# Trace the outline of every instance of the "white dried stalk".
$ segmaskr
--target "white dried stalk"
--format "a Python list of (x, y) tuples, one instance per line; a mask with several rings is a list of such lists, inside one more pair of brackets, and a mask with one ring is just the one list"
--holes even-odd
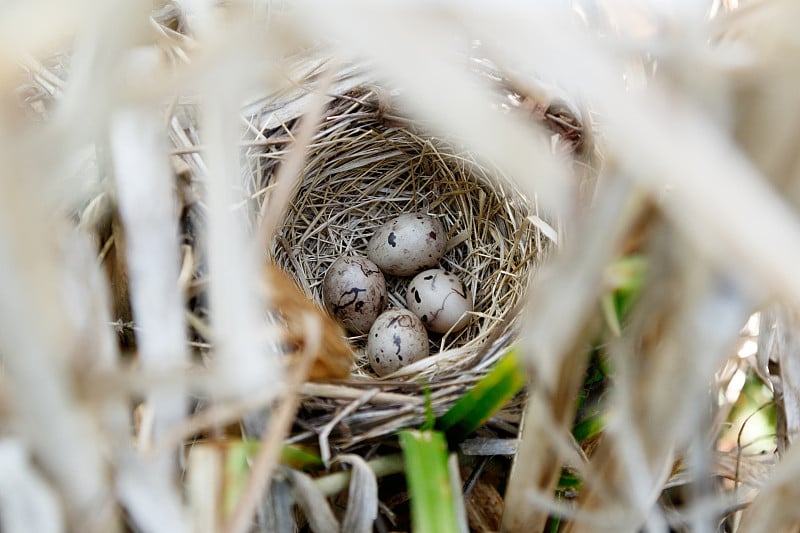
[[(378, 515), (378, 486), (375, 474), (363, 458), (354, 454), (343, 454), (338, 457), (338, 461), (350, 464), (352, 469), (348, 497), (348, 505), (342, 523), (342, 531), (357, 533), (368, 533), (373, 530), (374, 522)], [(456, 488), (460, 495), (460, 487)]]
[(3, 15), (0, 21), (0, 85), (8, 89), (13, 88), (13, 84), (18, 82), (17, 69), (21, 55), (27, 53), (36, 54), (45, 52), (53, 47), (63, 46), (73, 38), (83, 15), (89, 15), (85, 5), (72, 5), (56, 0), (46, 0), (4, 6)]
[(582, 335), (599, 299), (603, 272), (613, 250), (630, 224), (635, 220), (639, 205), (631, 201), (631, 188), (624, 180), (616, 179), (601, 198), (596, 209), (582, 225), (583, 230), (564, 254), (541, 274), (534, 286), (531, 297), (537, 304), (529, 308), (526, 330), (522, 333), (523, 350), (538, 379), (531, 386), (534, 390), (529, 394), (519, 450), (510, 477), (503, 523), (504, 530), (513, 531), (526, 526), (539, 531), (544, 525), (548, 514), (546, 509), (532, 508), (527, 495), (531, 492), (549, 492), (555, 489), (563, 453), (555, 439), (544, 439), (552, 442), (542, 442), (541, 435), (567, 430), (573, 415), (557, 414), (564, 406), (551, 405), (553, 394), (573, 394), (578, 391), (558, 390), (572, 386), (566, 377), (575, 372), (575, 341)]
[[(162, 112), (156, 107), (142, 106), (116, 109), (110, 117), (109, 139), (115, 178), (119, 212), (125, 231), (125, 242), (116, 244), (125, 247), (132, 310), (135, 323), (139, 362), (144, 371), (155, 374), (181, 371), (188, 368), (189, 361), (186, 346), (183, 297), (178, 284), (178, 232), (174, 181), (167, 154), (167, 145)], [(120, 500), (138, 526), (150, 531), (187, 531), (183, 505), (175, 483), (176, 449), (159, 449), (151, 456), (138, 455), (129, 445), (117, 449), (117, 468), (116, 485)], [(158, 438), (186, 418), (188, 405), (185, 387), (179, 382), (162, 382), (149, 388), (145, 401), (153, 423), (141, 429), (145, 450), (151, 446), (150, 438)], [(125, 58), (128, 72), (147, 72), (157, 65), (158, 57), (153, 50), (134, 49)]]
[[(178, 285), (178, 232), (175, 209), (174, 184), (167, 157), (166, 140), (161, 113), (149, 108), (118, 109), (112, 116), (110, 139), (120, 216), (125, 228), (125, 245), (133, 316), (137, 326), (136, 334), (140, 364), (145, 371), (168, 372), (188, 368), (182, 295)], [(137, 523), (145, 527), (147, 523), (170, 525), (162, 531), (180, 531), (179, 521), (167, 519), (182, 513), (180, 497), (172, 486), (175, 466), (174, 457), (175, 450), (165, 450), (148, 460), (131, 456), (121, 461), (118, 485), (122, 497)], [(150, 435), (157, 438), (187, 417), (188, 401), (184, 387), (179, 383), (164, 383), (151, 389), (146, 398), (147, 405), (154, 416)], [(155, 499), (141, 498), (143, 494), (159, 495)]]
[[(72, 311), (64, 316), (76, 333), (76, 345), (71, 354), (71, 364), (81, 372), (102, 373), (112, 373), (119, 370), (119, 352), (116, 338), (111, 327), (110, 295), (107, 281), (97, 262), (96, 251), (88, 237), (76, 231), (68, 231), (63, 242), (65, 274), (62, 279), (64, 299)], [(118, 394), (105, 398), (94, 408), (97, 422), (104, 432), (104, 436), (114, 449), (130, 447), (131, 434), (131, 417), (127, 397)], [(84, 306), (76, 306), (72, 302), (84, 302)]]
[(219, 393), (225, 395), (247, 395), (259, 389), (279, 392), (282, 375), (275, 339), (268, 337), (261, 303), (252, 287), (256, 286), (262, 267), (262, 255), (257, 253), (247, 229), (248, 223), (246, 210), (232, 208), (246, 201), (246, 185), (241, 179), (242, 173), (238, 144), (240, 133), (238, 109), (247, 77), (241, 58), (227, 56), (231, 64), (222, 74), (208, 77), (205, 87), (207, 99), (203, 114), (202, 135), (206, 145), (208, 226), (207, 230), (211, 321), (215, 345), (215, 358), (213, 365), (218, 377)]
[[(423, 3), (381, 5), (360, 1), (351, 1), (336, 5), (322, 1), (301, 3), (304, 21), (320, 34), (330, 36), (351, 56), (369, 58), (377, 71), (402, 88), (403, 102), (420, 120), (432, 124), (449, 137), (461, 140), (475, 153), (487, 159), (515, 178), (530, 193), (536, 192), (546, 209), (563, 209), (572, 195), (564, 166), (553, 157), (543, 135), (535, 135), (534, 128), (517, 117), (497, 113), (486, 104), (492, 100), (490, 90), (467, 72), (466, 62), (460, 65), (453, 60), (463, 50), (456, 47), (453, 37), (459, 21), (454, 17), (439, 17), (438, 9), (429, 10)], [(350, 16), (358, 11), (359, 17)]]
[[(62, 221), (50, 215), (28, 188), (36, 178), (34, 173), (20, 172), (13, 176), (0, 176), (0, 277), (0, 326), (4, 333), (0, 337), (0, 348), (8, 378), (14, 389), (13, 410), (36, 458), (56, 484), (66, 504), (70, 520), (86, 531), (99, 531), (114, 527), (109, 498), (110, 494), (96, 428), (76, 399), (72, 391), (70, 357), (76, 346), (76, 333), (64, 317), (71, 312), (67, 306), (83, 306), (88, 298), (67, 302), (62, 298), (62, 284), (67, 277), (55, 241), (59, 232), (55, 227)], [(16, 230), (20, 227), (26, 227), (25, 235)], [(6, 164), (11, 166), (11, 160), (6, 156)]]
[(6, 533), (27, 533), (32, 531), (38, 533), (59, 533), (65, 531), (63, 513), (57, 496), (40, 474), (36, 472), (27, 456), (27, 451), (20, 442), (12, 440), (1, 440), (0, 445), (0, 528)]
[(298, 471), (290, 470), (288, 478), (291, 485), (293, 498), (302, 509), (309, 523), (310, 530), (316, 533), (338, 533), (342, 531), (339, 522), (332, 511), (324, 493), (313, 481), (308, 475)]
[(142, 531), (156, 533), (189, 533), (193, 531), (191, 522), (181, 503), (181, 496), (178, 483), (174, 478), (175, 466), (172, 456), (166, 455), (150, 457), (131, 450), (124, 450), (114, 458), (117, 469), (115, 486), (120, 502), (130, 514), (131, 518)]
[[(138, 357), (144, 370), (165, 372), (188, 367), (188, 357), (185, 347), (185, 326), (183, 318), (183, 299), (178, 289), (178, 230), (176, 220), (173, 180), (166, 155), (166, 146), (161, 115), (155, 110), (135, 108), (115, 111), (111, 124), (110, 137), (115, 173), (119, 210), (125, 228), (127, 265), (130, 280), (132, 309), (137, 328)], [(179, 385), (171, 384), (151, 393), (148, 401), (156, 414), (154, 433), (157, 437), (166, 429), (180, 422), (186, 416), (187, 404), (185, 393)]]
[[(622, 471), (605, 477), (597, 490), (624, 494), (624, 498), (615, 504), (626, 507), (633, 504), (642, 518), (663, 520), (655, 504), (668, 476), (677, 451), (685, 449), (694, 439), (697, 447), (707, 446), (706, 433), (701, 430), (708, 422), (705, 409), (700, 408), (708, 401), (708, 386), (716, 370), (730, 354), (739, 330), (750, 312), (749, 301), (718, 275), (711, 274), (699, 261), (672, 243), (683, 273), (680, 280), (686, 291), (685, 300), (672, 313), (659, 342), (645, 351), (631, 346), (616, 351), (620, 370), (612, 409), (619, 415), (608, 427), (609, 438), (615, 439)], [(713, 527), (717, 519), (714, 509), (702, 505), (703, 498), (697, 498), (698, 505), (690, 517), (695, 530), (706, 530)], [(690, 464), (689, 474), (696, 477), (699, 488), (710, 473), (708, 465)], [(612, 457), (612, 465), (618, 461)]]
[(459, 533), (469, 533), (467, 513), (465, 505), (463, 484), (460, 473), (458, 454), (450, 453), (447, 462), (449, 476), (450, 486), (453, 496), (453, 505), (456, 516), (456, 520)]
[(189, 450), (187, 462), (187, 494), (196, 527), (195, 533), (214, 533), (218, 530), (221, 520), (219, 515), (222, 508), (221, 495), (218, 488), (224, 485), (224, 476), (221, 457), (221, 449), (213, 446), (195, 445)]
[[(661, 83), (653, 83), (642, 93), (627, 92), (622, 83), (620, 61), (613, 53), (593, 40), (557, 9), (544, 9), (540, 7), (509, 11), (481, 11), (474, 14), (474, 26), (497, 30), (483, 33), (494, 45), (503, 44), (503, 54), (510, 64), (556, 79), (588, 101), (604, 119), (604, 137), (607, 154), (617, 158), (637, 181), (659, 200), (672, 221), (700, 253), (727, 268), (735, 268), (741, 277), (755, 276), (774, 292), (800, 303), (800, 281), (794, 273), (794, 267), (800, 260), (800, 249), (780, 244), (800, 241), (800, 223), (784, 201), (767, 186), (767, 182), (730, 140), (728, 132), (696, 106), (691, 95), (679, 95)], [(743, 217), (746, 212), (759, 212), (759, 217)], [(548, 52), (557, 46), (560, 54)]]

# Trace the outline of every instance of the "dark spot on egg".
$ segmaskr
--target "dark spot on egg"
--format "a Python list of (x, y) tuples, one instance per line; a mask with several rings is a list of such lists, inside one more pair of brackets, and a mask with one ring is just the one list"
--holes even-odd
[(414, 292), (414, 296), (417, 303), (421, 303), (421, 298), (419, 293), (417, 289), (415, 287)]
[(396, 347), (396, 355), (399, 355), (402, 345), (402, 341), (401, 337), (395, 334), (393, 336), (393, 343)]
[(429, 237), (434, 240), (437, 238), (436, 232), (432, 231), (429, 233)]
[(388, 244), (392, 246), (392, 247), (396, 247), (397, 243), (396, 242), (396, 236), (394, 232), (390, 232), (387, 240)]
[(421, 321), (425, 323), (427, 323), (428, 319), (427, 315), (424, 315), (421, 317)]

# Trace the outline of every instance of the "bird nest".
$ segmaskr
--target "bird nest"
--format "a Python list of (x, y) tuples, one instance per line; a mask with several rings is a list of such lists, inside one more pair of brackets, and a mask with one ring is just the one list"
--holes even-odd
[[(350, 378), (333, 384), (308, 384), (305, 407), (309, 426), (318, 427), (332, 420), (333, 413), (343, 407), (342, 400), (358, 403), (347, 413), (348, 443), (387, 434), (405, 425), (412, 425), (424, 416), (423, 394), (430, 391), (434, 412), (441, 412), (487, 371), (514, 341), (520, 306), (529, 283), (552, 242), (542, 231), (543, 224), (535, 203), (495, 168), (480, 162), (466, 150), (426, 133), (422, 126), (390, 114), (383, 90), (361, 86), (333, 98), (307, 151), (305, 163), (287, 210), (269, 247), (274, 262), (291, 275), (305, 293), (322, 307), (322, 281), (328, 267), (341, 255), (366, 255), (367, 242), (378, 227), (400, 214), (423, 212), (441, 219), (448, 237), (447, 251), (439, 267), (456, 274), (468, 287), (474, 298), (474, 312), (468, 328), (444, 335), (430, 334), (430, 356), (381, 379), (368, 367), (364, 335), (349, 338), (357, 359)], [(260, 130), (247, 155), (251, 171), (255, 214), (276, 187), (273, 180), (290, 149), (297, 117), (288, 116), (275, 125)], [(388, 307), (404, 308), (409, 278), (387, 276)], [(562, 109), (559, 116), (551, 115), (554, 132), (577, 121), (565, 122)], [(547, 111), (540, 116), (547, 125)], [(369, 408), (357, 409), (367, 403), (373, 404)]]

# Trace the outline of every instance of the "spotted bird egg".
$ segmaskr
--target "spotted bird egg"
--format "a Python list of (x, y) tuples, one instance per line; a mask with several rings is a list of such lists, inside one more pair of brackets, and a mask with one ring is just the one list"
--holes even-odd
[(431, 269), (420, 273), (414, 277), (409, 285), (406, 299), (408, 308), (417, 315), (428, 330), (439, 333), (444, 333), (451, 329), (455, 331), (461, 330), (469, 323), (470, 317), (468, 313), (473, 310), (472, 296), (464, 283), (455, 274), (439, 269)]
[(436, 266), (446, 251), (446, 235), (440, 220), (421, 213), (401, 215), (381, 226), (374, 234), (368, 243), (367, 256), (387, 274), (402, 276), (409, 276), (428, 268)]
[(339, 321), (343, 326), (353, 333), (362, 334), (368, 331), (375, 320), (385, 307), (387, 299), (387, 292), (385, 279), (379, 268), (371, 261), (363, 257), (355, 256), (344, 256), (337, 259), (329, 268), (324, 277), (322, 286), (324, 302), (327, 308)]
[(425, 328), (418, 317), (408, 310), (402, 309), (392, 309), (383, 313), (377, 318), (369, 331), (367, 345), (367, 353), (370, 365), (375, 373), (379, 376), (386, 376), (402, 367), (427, 357), (429, 353), (428, 336)]

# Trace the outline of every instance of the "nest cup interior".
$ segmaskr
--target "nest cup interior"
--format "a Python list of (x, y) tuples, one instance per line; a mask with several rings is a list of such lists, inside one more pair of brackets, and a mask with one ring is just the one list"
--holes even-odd
[[(448, 234), (448, 247), (439, 267), (456, 274), (467, 286), (474, 297), (474, 311), (469, 327), (446, 335), (430, 334), (431, 357), (398, 371), (394, 376), (438, 373), (464, 367), (492, 335), (494, 328), (510, 329), (514, 317), (509, 316), (524, 293), (543, 245), (539, 232), (527, 219), (534, 207), (503, 177), (476, 162), (471, 156), (438, 139), (415, 133), (409, 123), (398, 126), (382, 119), (369, 92), (356, 101), (351, 97), (335, 98), (309, 150), (299, 185), (270, 249), (275, 262), (294, 277), (309, 296), (322, 305), (322, 280), (329, 266), (341, 255), (366, 255), (368, 241), (379, 226), (400, 214), (422, 212), (439, 218)], [(275, 142), (261, 157), (261, 187), (267, 185), (288, 147)], [(389, 308), (405, 308), (406, 291), (411, 278), (386, 275)], [(364, 336), (350, 338), (359, 356), (356, 373), (373, 375), (364, 355)], [(287, 136), (286, 130), (282, 128), (264, 134), (269, 140)]]

